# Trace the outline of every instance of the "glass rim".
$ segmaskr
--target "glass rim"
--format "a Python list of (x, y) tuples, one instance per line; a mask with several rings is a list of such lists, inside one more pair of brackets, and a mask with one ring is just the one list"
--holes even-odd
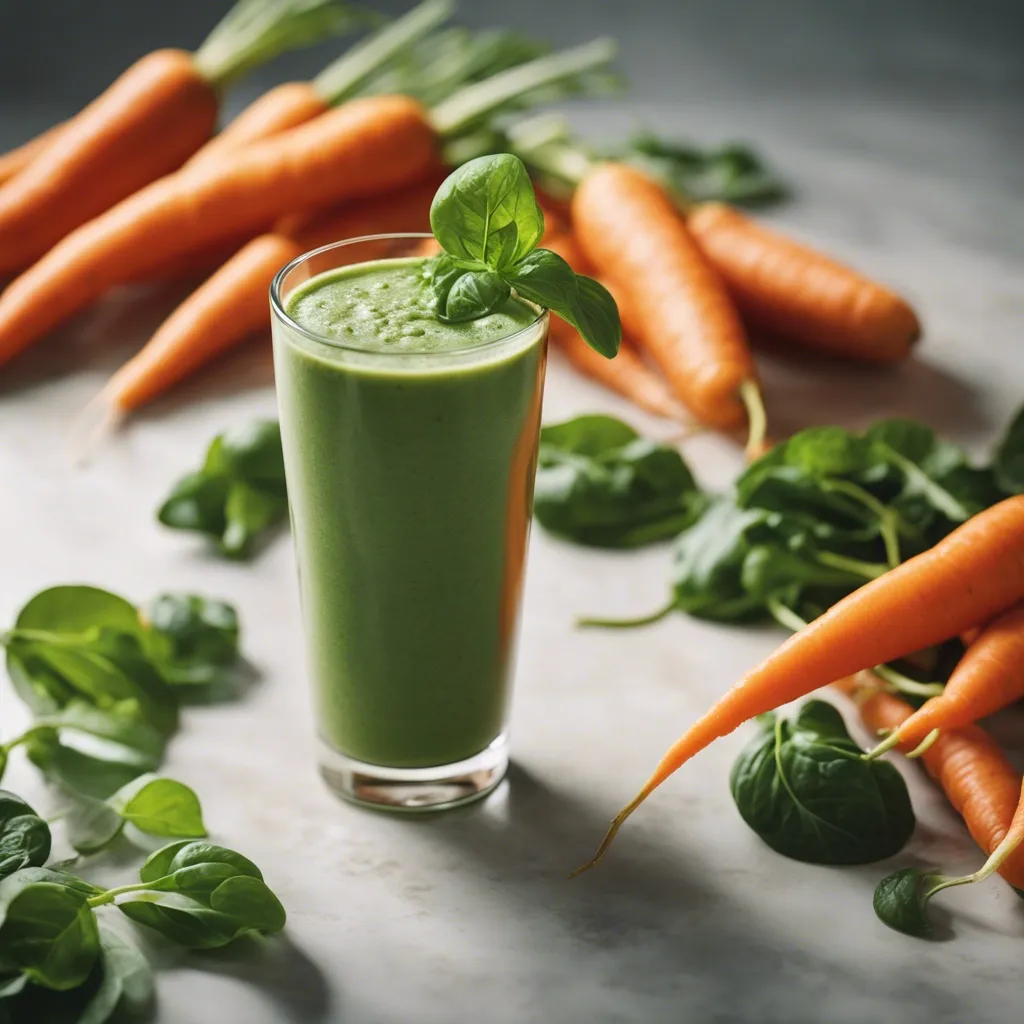
[[(510, 333), (462, 348), (421, 351), (372, 349), (338, 340), (309, 330), (289, 315), (282, 300), (281, 289), (286, 276), (304, 262), (333, 250), (360, 243), (387, 240), (422, 240), (435, 238), (430, 232), (395, 232), (360, 236), (329, 243), (295, 257), (277, 272), (270, 286), (270, 301), (273, 312), (287, 326), (307, 339), (323, 345), (373, 358), (411, 359), (452, 358), (471, 353), (475, 354), (493, 347), (502, 346), (535, 330), (549, 315), (549, 310), (522, 298), (523, 303), (539, 311), (531, 322)], [(354, 263), (347, 265), (354, 267), (360, 264)]]

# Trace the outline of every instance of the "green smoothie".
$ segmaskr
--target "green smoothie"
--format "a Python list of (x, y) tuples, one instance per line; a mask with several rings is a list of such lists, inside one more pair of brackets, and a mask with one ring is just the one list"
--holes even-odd
[(422, 258), (373, 261), (322, 273), (282, 297), (290, 320), (275, 322), (275, 364), (293, 527), (319, 729), (327, 744), (355, 761), (397, 768), (423, 768), (461, 762), (485, 749), (504, 731), (531, 506), (546, 346), (547, 323), (534, 307), (513, 298), (489, 316), (463, 324), (444, 324), (435, 317)]

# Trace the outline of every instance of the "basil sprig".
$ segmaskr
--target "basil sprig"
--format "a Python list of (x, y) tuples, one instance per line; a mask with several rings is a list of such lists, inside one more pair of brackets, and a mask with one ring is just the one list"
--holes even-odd
[(515, 292), (518, 296), (551, 310), (575, 327), (593, 349), (610, 359), (616, 355), (621, 341), (621, 327), (617, 307), (609, 292), (595, 280), (575, 273), (565, 260), (549, 250), (536, 248), (544, 232), (544, 219), (523, 161), (508, 153), (472, 159), (450, 175), (440, 186), (431, 206), (431, 227), (443, 252), (429, 262), (429, 277), (439, 318), (447, 322), (466, 322), (492, 314)]

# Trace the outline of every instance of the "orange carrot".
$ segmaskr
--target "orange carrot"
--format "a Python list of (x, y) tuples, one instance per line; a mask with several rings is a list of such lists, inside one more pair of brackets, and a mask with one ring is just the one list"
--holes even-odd
[[(995, 741), (978, 726), (968, 725), (943, 733), (921, 758), (929, 774), (940, 786), (954, 808), (963, 818), (973, 839), (986, 854), (992, 854), (1006, 838), (1017, 810), (1021, 788), (1021, 778)], [(877, 734), (894, 733), (914, 716), (914, 709), (904, 699), (880, 689), (871, 679), (871, 673), (862, 673), (836, 683), (836, 687), (853, 698), (866, 725)], [(1024, 851), (1018, 850), (1001, 865), (999, 871), (1006, 881), (1019, 888), (1024, 888)], [(910, 745), (900, 744), (905, 752)]]
[(619, 283), (643, 323), (639, 339), (663, 369), (676, 394), (705, 424), (728, 429), (743, 423), (746, 406), (758, 405), (757, 416), (751, 411), (752, 443), (762, 415), (756, 373), (743, 328), (721, 281), (690, 236), (673, 203), (658, 183), (641, 172), (622, 164), (606, 163), (592, 168), (577, 186), (572, 205), (573, 225), (584, 252), (602, 275)]
[(853, 592), (790, 638), (716, 702), (667, 752), (639, 793), (615, 819), (590, 866), (600, 858), (625, 820), (655, 789), (700, 751), (752, 718), (805, 695), (837, 679), (932, 646), (990, 618), (1024, 598), (1024, 495), (1007, 499), (970, 519), (931, 549), (903, 563)]
[(166, 260), (198, 250), (251, 229), (258, 229), (289, 211), (382, 193), (421, 177), (435, 162), (435, 135), (424, 110), (410, 98), (381, 96), (354, 101), (309, 123), (241, 150), (232, 161), (219, 161), (155, 182), (70, 234), (0, 294), (0, 362), (5, 361), (115, 285), (137, 277)]
[(40, 156), (45, 149), (54, 142), (67, 127), (68, 122), (61, 122), (18, 147), (0, 156), (0, 186), (8, 181)]
[[(640, 407), (656, 415), (676, 420), (685, 420), (685, 413), (663, 380), (646, 365), (624, 333), (625, 342), (614, 359), (609, 360), (592, 349), (572, 326), (557, 316), (550, 318), (550, 335), (553, 342), (577, 370), (620, 394)], [(553, 226), (545, 209), (546, 231), (541, 244), (561, 256), (578, 272), (587, 273), (590, 269), (572, 237), (559, 231), (562, 222), (555, 220)], [(622, 313), (626, 305), (619, 305), (620, 318), (625, 326), (627, 319)]]
[(113, 376), (101, 393), (100, 402), (117, 419), (149, 402), (217, 356), (269, 324), (268, 292), (273, 278), (283, 266), (306, 251), (343, 239), (378, 233), (429, 231), (429, 208), (440, 181), (439, 173), (403, 190), (364, 204), (351, 204), (329, 212), (286, 217), (273, 233), (262, 235), (243, 247), (174, 311), (142, 349)]
[(288, 82), (277, 86), (262, 95), (239, 114), (192, 156), (185, 169), (192, 169), (210, 160), (215, 160), (239, 148), (265, 139), (312, 120), (325, 112), (330, 105), (319, 95), (312, 83)]
[(315, 0), (314, 4), (289, 2), (270, 5), (241, 0), (195, 54), (173, 49), (157, 50), (140, 59), (72, 120), (42, 152), (40, 159), (0, 189), (0, 274), (19, 270), (33, 263), (70, 232), (157, 179), (179, 168), (210, 136), (216, 123), (221, 86), (283, 50), (321, 38), (339, 28), (338, 13), (347, 6), (334, 0)]
[(733, 208), (720, 203), (705, 203), (694, 208), (687, 218), (687, 226), (704, 255), (718, 272), (744, 318), (752, 325), (822, 352), (878, 363), (890, 363), (905, 359), (920, 334), (920, 325), (914, 310), (897, 294), (816, 251), (766, 227)]
[(876, 754), (898, 745), (918, 746), (935, 730), (953, 729), (976, 722), (1024, 697), (1024, 605), (1018, 604), (1002, 614), (985, 627), (966, 651), (950, 676), (941, 695), (931, 698), (878, 747)]

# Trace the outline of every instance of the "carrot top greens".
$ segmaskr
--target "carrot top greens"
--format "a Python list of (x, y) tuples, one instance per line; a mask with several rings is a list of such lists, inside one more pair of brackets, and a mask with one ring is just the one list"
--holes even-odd
[(616, 356), (621, 340), (621, 326), (615, 301), (603, 286), (591, 278), (576, 274), (564, 259), (547, 249), (536, 248), (544, 232), (544, 219), (523, 161), (509, 153), (473, 159), (454, 172), (441, 185), (431, 206), (431, 226), (443, 253), (430, 261), (429, 272), (439, 318), (451, 322), (474, 320), (494, 312), (514, 291), (521, 297), (553, 311), (575, 327), (591, 347), (608, 358)]

